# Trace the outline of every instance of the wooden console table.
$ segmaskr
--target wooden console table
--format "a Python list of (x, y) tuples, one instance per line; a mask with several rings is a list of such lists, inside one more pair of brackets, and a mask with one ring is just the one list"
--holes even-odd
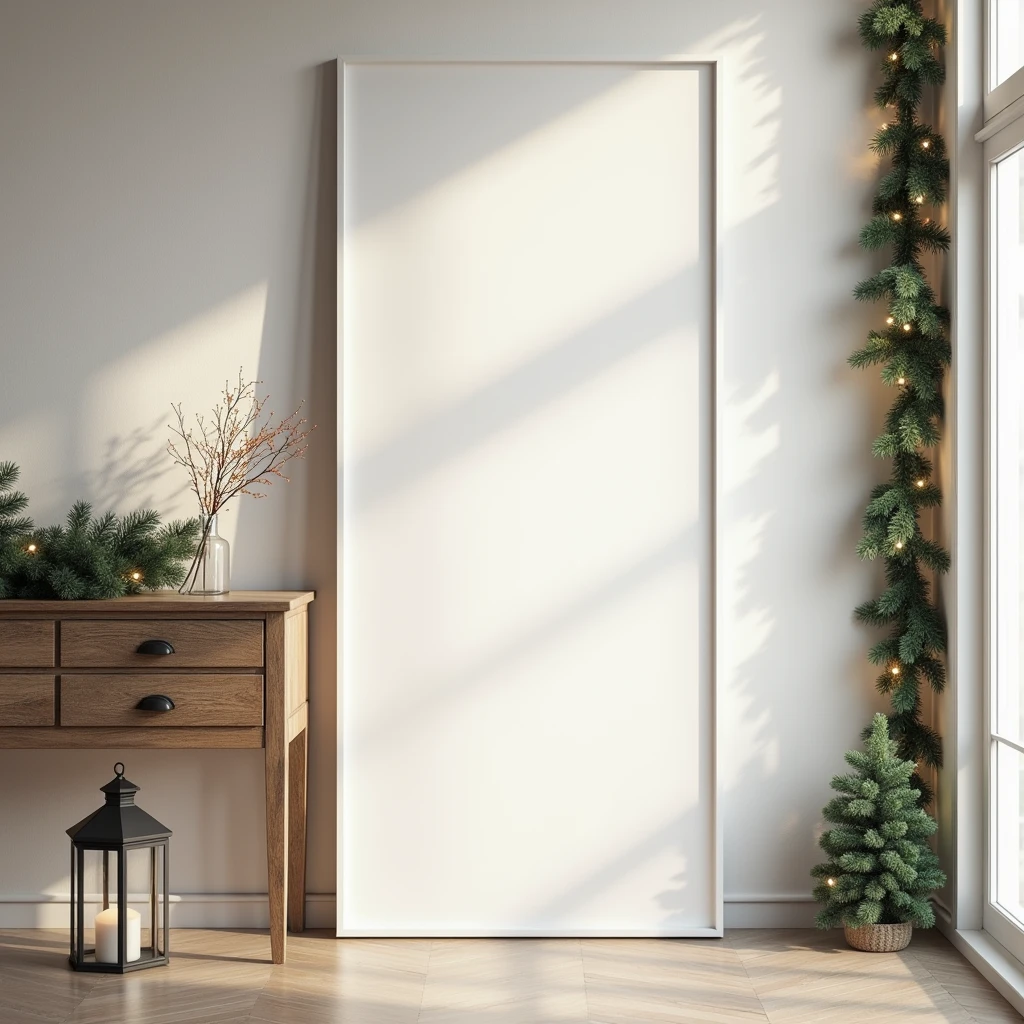
[(268, 883), (272, 962), (285, 962), (286, 925), (296, 932), (304, 929), (308, 696), (308, 606), (314, 595), (308, 592), (235, 592), (215, 597), (182, 596), (163, 592), (102, 601), (40, 601), (0, 600), (0, 748), (265, 748)]

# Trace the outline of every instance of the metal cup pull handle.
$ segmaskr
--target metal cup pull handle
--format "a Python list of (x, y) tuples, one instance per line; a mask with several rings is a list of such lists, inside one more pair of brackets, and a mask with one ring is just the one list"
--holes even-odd
[(167, 640), (151, 639), (143, 642), (136, 648), (136, 653), (147, 655), (165, 656), (174, 654), (174, 648)]
[(142, 698), (136, 706), (138, 710), (157, 712), (169, 712), (175, 708), (174, 702), (168, 697), (164, 695), (154, 694)]

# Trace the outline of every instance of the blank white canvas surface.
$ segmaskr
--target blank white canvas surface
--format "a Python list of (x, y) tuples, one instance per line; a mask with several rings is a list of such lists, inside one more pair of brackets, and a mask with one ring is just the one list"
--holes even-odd
[(713, 95), (707, 67), (580, 64), (353, 64), (343, 70), (340, 273), (342, 540), (339, 935), (682, 934), (713, 926), (715, 915), (712, 632), (713, 277)]

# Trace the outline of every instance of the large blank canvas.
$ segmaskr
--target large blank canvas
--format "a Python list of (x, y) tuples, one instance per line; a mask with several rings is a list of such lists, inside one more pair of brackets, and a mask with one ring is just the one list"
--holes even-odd
[(713, 94), (710, 70), (701, 65), (348, 63), (342, 74), (340, 283), (342, 651), (339, 752), (339, 935), (694, 935), (717, 923), (712, 639), (714, 271)]

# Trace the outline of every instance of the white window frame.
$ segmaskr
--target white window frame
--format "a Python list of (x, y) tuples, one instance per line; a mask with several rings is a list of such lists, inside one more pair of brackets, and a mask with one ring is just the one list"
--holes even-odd
[(950, 197), (946, 215), (954, 244), (942, 269), (951, 312), (952, 363), (947, 430), (936, 465), (949, 497), (946, 510), (937, 522), (940, 538), (949, 545), (954, 559), (949, 581), (940, 581), (939, 592), (950, 625), (949, 688), (937, 703), (938, 723), (945, 740), (946, 764), (940, 774), (937, 803), (939, 852), (951, 882), (936, 901), (938, 925), (948, 938), (1020, 1013), (1024, 1014), (1024, 948), (1020, 926), (992, 902), (994, 837), (990, 775), (996, 746), (991, 713), (994, 674), (997, 670), (996, 534), (994, 378), (992, 323), (992, 183), (995, 162), (1012, 152), (1024, 128), (1024, 73), (1019, 71), (995, 87), (995, 0), (957, 0), (945, 9), (950, 41), (946, 54), (947, 80), (940, 123), (947, 139), (951, 162)]
[(984, 106), (985, 129), (990, 129), (990, 134), (994, 134), (1024, 114), (1024, 66), (1016, 70), (1011, 76), (1001, 83), (997, 83), (997, 57), (999, 45), (999, 35), (995, 7), (1001, 0), (984, 0), (985, 38), (984, 80), (985, 85)]
[[(987, 836), (985, 902), (982, 927), (1019, 961), (1024, 961), (1024, 923), (998, 905), (998, 826), (997, 803), (1013, 795), (997, 788), (997, 756), (1002, 747), (1024, 754), (1024, 744), (999, 732), (999, 679), (1019, 679), (1019, 644), (1008, 644), (1009, 631), (1018, 629), (1019, 613), (1016, 594), (1020, 561), (1018, 552), (1005, 552), (1004, 516), (1019, 517), (1020, 495), (1009, 488), (1000, 489), (1001, 436), (1007, 434), (1009, 425), (1016, 427), (1018, 412), (1007, 408), (1008, 403), (999, 391), (1008, 378), (1001, 370), (998, 347), (999, 325), (997, 250), (999, 240), (997, 226), (998, 211), (997, 164), (1024, 148), (1024, 116), (1018, 116), (983, 141), (986, 171), (985, 214), (986, 223), (985, 332), (989, 371), (987, 384), (989, 510), (987, 528), (989, 537), (988, 594), (988, 684), (986, 688), (987, 766)], [(1000, 575), (999, 567), (1013, 564), (1010, 581)]]

